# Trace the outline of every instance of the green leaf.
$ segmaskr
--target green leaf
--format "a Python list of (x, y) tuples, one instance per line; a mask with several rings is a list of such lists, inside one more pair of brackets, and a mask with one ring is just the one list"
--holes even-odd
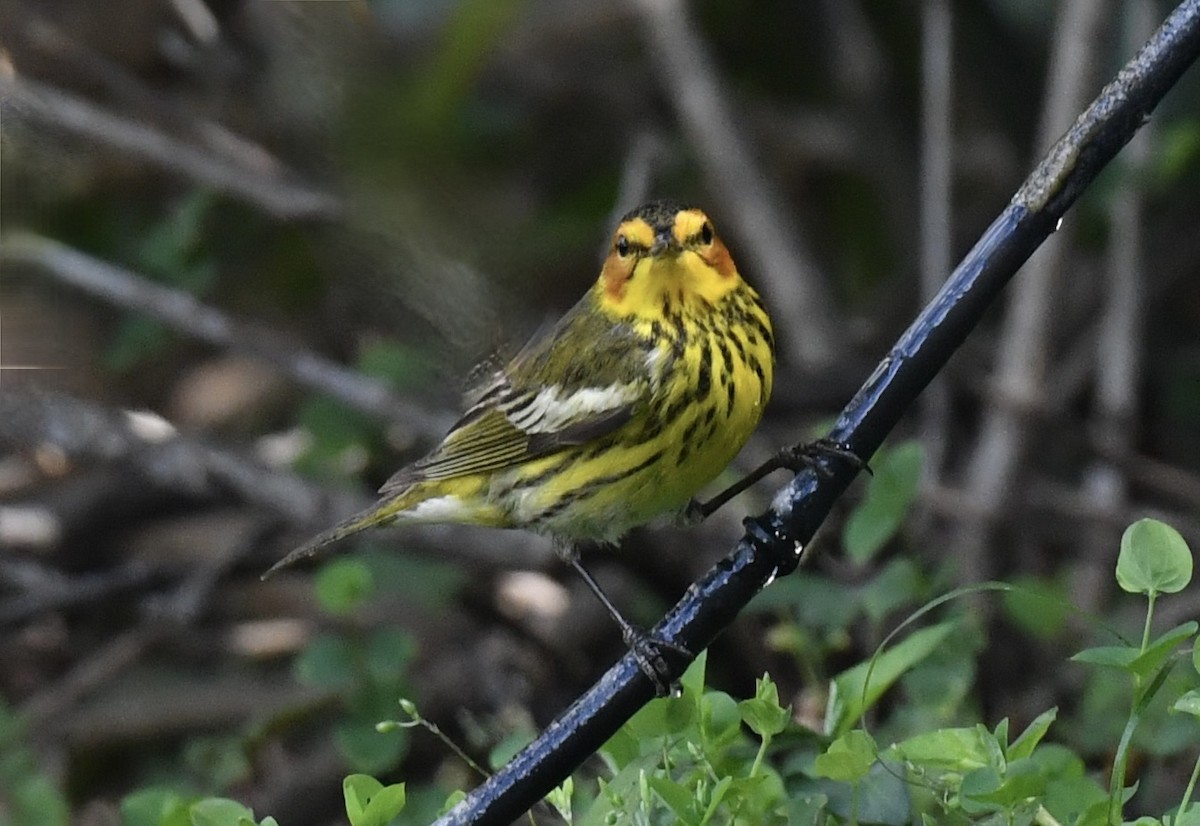
[(891, 612), (902, 606), (916, 601), (923, 585), (921, 574), (915, 562), (906, 558), (898, 558), (890, 561), (876, 577), (861, 589), (859, 600), (867, 616), (873, 621), (880, 622)]
[(406, 804), (406, 789), (405, 784), (399, 783), (386, 786), (371, 798), (366, 811), (367, 826), (384, 826), (392, 821), (404, 808)]
[[(972, 812), (983, 811), (1010, 811), (1023, 801), (1042, 796), (1046, 786), (1046, 779), (1037, 770), (1037, 766), (1026, 762), (1012, 767), (1002, 778), (996, 776), (994, 770), (984, 769), (969, 773), (964, 777), (961, 789), (964, 811)], [(978, 809), (967, 802), (978, 804)], [(993, 778), (1000, 781), (993, 785)]]
[(887, 761), (881, 757), (871, 768), (865, 777), (854, 784), (835, 782), (822, 783), (822, 790), (829, 794), (828, 810), (842, 818), (833, 822), (849, 824), (855, 822), (850, 817), (852, 810), (856, 813), (858, 823), (886, 826), (902, 826), (911, 822), (912, 810), (910, 794), (905, 768), (895, 761)]
[(325, 564), (316, 575), (315, 582), (316, 595), (321, 606), (330, 613), (341, 616), (349, 615), (373, 594), (374, 583), (370, 568), (360, 559), (350, 557), (335, 559)]
[(461, 588), (467, 583), (469, 575), (460, 564), (396, 553), (394, 547), (364, 544), (358, 556), (367, 564), (372, 574), (377, 599), (391, 598), (403, 600), (405, 604), (426, 609), (441, 609), (449, 605)]
[(1200, 717), (1200, 691), (1194, 689), (1188, 691), (1179, 697), (1172, 706), (1172, 709), (1176, 711), (1189, 714), (1193, 716)]
[[(26, 771), (22, 771), (19, 777), (8, 776), (0, 778), (0, 822), (36, 826), (63, 826), (71, 822), (70, 808), (65, 797), (49, 776), (31, 767)], [(186, 820), (178, 820), (179, 824), (186, 824)]]
[(246, 752), (247, 746), (245, 737), (226, 735), (193, 737), (185, 745), (183, 751), (183, 762), (197, 778), (201, 778), (205, 788), (226, 789), (248, 779), (252, 773), (252, 768)]
[(1150, 177), (1159, 191), (1178, 184), (1179, 180), (1200, 157), (1200, 124), (1193, 117), (1170, 124), (1163, 124), (1163, 128), (1156, 142), (1158, 148), (1152, 153)]
[(162, 281), (190, 289), (194, 292), (206, 292), (212, 281), (189, 277), (190, 271), (196, 264), (195, 251), (208, 249), (201, 244), (205, 222), (216, 201), (216, 194), (210, 190), (197, 189), (188, 194), (170, 211), (165, 219), (157, 223), (144, 237), (137, 251), (137, 264), (148, 274)]
[(785, 730), (790, 719), (790, 706), (786, 708), (779, 706), (777, 685), (765, 673), (756, 683), (756, 696), (738, 704), (742, 719), (760, 738), (769, 739)]
[(848, 557), (860, 565), (870, 561), (887, 542), (897, 533), (918, 493), (922, 461), (922, 450), (918, 442), (907, 441), (877, 455), (872, 464), (873, 475), (869, 478), (864, 499), (850, 515), (842, 535), (843, 548)]
[(681, 824), (698, 824), (699, 820), (695, 810), (697, 801), (694, 792), (690, 789), (665, 777), (659, 776), (650, 776), (647, 781), (651, 789), (660, 797)]
[(793, 615), (798, 623), (806, 628), (841, 632), (859, 615), (861, 608), (857, 594), (857, 589), (824, 576), (801, 570), (789, 576), (780, 578), (754, 598), (748, 607), (751, 611), (768, 611), (787, 610)]
[(1048, 580), (1029, 577), (1014, 582), (1012, 589), (1004, 591), (1000, 597), (1007, 616), (1020, 628), (1036, 638), (1046, 640), (1054, 638), (1063, 631), (1065, 619), (1070, 609), (1070, 603), (1061, 584)]
[(692, 693), (691, 689), (685, 688), (681, 697), (670, 697), (655, 699), (644, 706), (621, 728), (639, 743), (668, 735), (680, 733), (692, 727), (699, 713), (702, 694)]
[(375, 729), (374, 721), (351, 719), (341, 723), (336, 727), (335, 736), (341, 752), (351, 766), (361, 772), (380, 773), (393, 769), (406, 750), (408, 743), (407, 731), (403, 730), (397, 732), (381, 733)]
[(732, 786), (734, 779), (730, 776), (726, 775), (719, 780), (714, 786), (709, 796), (709, 800), (704, 812), (702, 814), (700, 821), (701, 826), (710, 822), (717, 812), (722, 802)]
[(1076, 662), (1107, 667), (1111, 667), (1129, 671), (1133, 663), (1141, 653), (1137, 647), (1131, 646), (1102, 646), (1085, 649), (1073, 655), (1070, 659)]
[(1178, 646), (1195, 635), (1200, 626), (1196, 621), (1189, 621), (1166, 632), (1150, 643), (1130, 665), (1130, 670), (1141, 677), (1145, 677), (1155, 670), (1169, 657), (1174, 653)]
[(1200, 826), (1200, 804), (1191, 804), (1184, 810), (1178, 813), (1172, 821), (1172, 826)]
[(825, 729), (834, 736), (844, 733), (859, 720), (864, 712), (871, 707), (899, 677), (933, 652), (946, 639), (956, 626), (955, 621), (948, 621), (915, 632), (899, 643), (879, 654), (870, 661), (858, 664), (833, 678)]
[(1179, 592), (1190, 582), (1193, 565), (1192, 555), (1186, 542), (1176, 529), (1158, 520), (1144, 518), (1130, 525), (1122, 535), (1116, 573), (1119, 586), (1127, 592), (1150, 594)]
[(534, 739), (536, 733), (523, 726), (518, 726), (493, 746), (488, 756), (488, 763), (493, 769), (497, 769), (505, 765)]
[(371, 677), (382, 682), (392, 683), (404, 676), (416, 652), (416, 643), (410, 634), (395, 628), (382, 628), (375, 631), (368, 637), (366, 645), (366, 659), (367, 669)]
[(993, 769), (991, 758), (992, 753), (984, 739), (985, 734), (991, 734), (977, 727), (937, 729), (921, 733), (895, 744), (890, 750), (900, 759), (922, 766), (934, 766), (963, 774), (987, 767)]
[(700, 727), (707, 749), (722, 749), (739, 736), (741, 732), (740, 726), (742, 721), (737, 702), (729, 695), (723, 692), (711, 691), (706, 693), (702, 699), (700, 709)]
[(866, 777), (878, 757), (877, 747), (870, 734), (860, 729), (854, 729), (834, 740), (823, 754), (817, 756), (813, 763), (813, 771), (816, 776), (849, 783), (856, 783)]
[(463, 790), (455, 790), (448, 795), (441, 809), (438, 813), (439, 816), (446, 814), (467, 798), (467, 792)]
[(342, 638), (332, 634), (322, 634), (314, 639), (296, 659), (293, 666), (298, 680), (308, 685), (331, 690), (345, 690), (354, 685), (358, 676), (358, 668), (352, 645)]
[(295, 463), (294, 467), (300, 472), (342, 478), (357, 476), (365, 466), (378, 431), (377, 426), (366, 415), (326, 396), (307, 399), (296, 413), (299, 424), (312, 435), (312, 440), (306, 452)]
[(1007, 759), (1012, 762), (1030, 757), (1057, 717), (1057, 706), (1042, 713), (1036, 717), (1007, 749)]
[(152, 787), (137, 791), (125, 797), (120, 803), (121, 823), (125, 826), (190, 826), (189, 807), (189, 800), (174, 790)]
[(347, 816), (352, 826), (383, 826), (391, 821), (404, 808), (406, 801), (405, 785), (401, 783), (385, 786), (373, 777), (363, 774), (353, 774), (346, 777), (343, 782), (343, 791)]
[(547, 794), (546, 800), (558, 813), (563, 820), (569, 824), (573, 822), (572, 807), (572, 800), (574, 793), (574, 781), (572, 776), (568, 775), (562, 784), (556, 787)]
[(975, 815), (1001, 811), (1004, 806), (987, 799), (1001, 789), (1003, 781), (996, 769), (990, 765), (967, 771), (963, 777), (959, 787), (960, 796), (959, 805), (966, 814)]
[(246, 820), (253, 823), (253, 811), (237, 801), (224, 798), (206, 798), (193, 803), (189, 808), (190, 823), (194, 826), (234, 826)]
[(680, 679), (681, 699), (686, 698), (690, 695), (694, 702), (703, 695), (704, 691), (706, 669), (707, 665), (707, 649), (704, 649), (688, 667)]

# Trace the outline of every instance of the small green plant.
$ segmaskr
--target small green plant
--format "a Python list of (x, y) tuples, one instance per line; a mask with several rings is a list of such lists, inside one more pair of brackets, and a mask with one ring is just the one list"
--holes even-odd
[(347, 815), (351, 826), (385, 826), (403, 810), (406, 804), (405, 783), (384, 785), (372, 777), (362, 774), (356, 774), (346, 777), (343, 783), (343, 790)]
[[(204, 227), (216, 203), (216, 197), (211, 191), (198, 189), (188, 195), (163, 219), (150, 229), (133, 253), (133, 264), (146, 277), (197, 296), (204, 296), (211, 292), (216, 283), (218, 268), (209, 248), (205, 244)], [(171, 342), (171, 334), (163, 324), (148, 316), (136, 313), (127, 313), (118, 327), (114, 339), (105, 353), (105, 365), (117, 372), (127, 372), (136, 368)]]
[(64, 796), (52, 779), (40, 770), (34, 754), (25, 741), (27, 725), (0, 700), (0, 823), (18, 823), (33, 826), (63, 826), (69, 822), (69, 806)]
[(736, 818), (748, 823), (788, 822), (788, 802), (781, 776), (767, 758), (775, 738), (789, 726), (790, 710), (780, 705), (775, 685), (766, 675), (758, 681), (755, 697), (740, 703), (724, 692), (703, 690), (706, 657), (703, 653), (682, 678), (679, 696), (654, 700), (639, 712), (602, 748), (601, 754), (610, 768), (611, 777), (601, 781), (597, 798), (579, 824), (619, 823), (621, 813), (629, 814), (638, 823), (672, 822), (693, 825), (729, 822)]
[[(348, 622), (334, 630), (318, 635), (297, 659), (295, 669), (300, 681), (337, 693), (342, 697), (345, 716), (336, 726), (335, 737), (347, 762), (359, 771), (376, 774), (395, 768), (407, 750), (408, 740), (404, 732), (387, 737), (376, 730), (376, 722), (389, 714), (398, 694), (407, 693), (406, 672), (415, 652), (415, 645), (409, 635), (395, 628), (360, 629)], [(330, 614), (348, 619), (376, 592), (378, 572), (362, 557), (352, 556), (332, 560), (318, 572), (315, 583), (318, 601)]]
[(216, 797), (190, 797), (170, 789), (146, 788), (124, 798), (120, 806), (122, 826), (278, 826), (276, 820), (269, 816), (257, 821), (251, 809), (234, 800)]
[[(1108, 795), (1108, 818), (1110, 822), (1120, 823), (1124, 804), (1136, 791), (1136, 787), (1125, 788), (1125, 778), (1133, 737), (1151, 703), (1164, 687), (1173, 668), (1182, 658), (1178, 649), (1185, 643), (1192, 641), (1191, 667), (1196, 671), (1196, 635), (1200, 625), (1195, 620), (1184, 623), (1156, 636), (1152, 636), (1154, 608), (1159, 595), (1179, 592), (1190, 583), (1193, 569), (1192, 553), (1182, 537), (1173, 527), (1152, 519), (1142, 519), (1128, 527), (1122, 537), (1116, 572), (1117, 583), (1126, 592), (1144, 594), (1147, 599), (1146, 616), (1140, 643), (1090, 648), (1073, 656), (1075, 661), (1118, 670), (1127, 674), (1132, 684), (1130, 709), (1114, 760)], [(1200, 821), (1200, 813), (1191, 801), (1200, 766), (1200, 756), (1172, 823)], [(1194, 708), (1197, 691), (1194, 687), (1176, 697), (1171, 707), (1174, 711), (1197, 716)]]
[[(929, 726), (884, 742), (858, 725), (889, 689), (903, 684), (910, 697), (948, 696), (922, 690), (924, 670), (942, 682), (958, 668), (948, 650), (964, 647), (962, 621), (951, 620), (919, 629), (831, 679), (823, 732), (798, 727), (768, 676), (758, 682), (754, 698), (739, 703), (723, 692), (704, 690), (704, 657), (685, 674), (680, 696), (654, 701), (631, 720), (601, 751), (609, 770), (593, 796), (579, 780), (552, 795), (552, 804), (569, 823), (806, 823), (963, 824), (976, 823), (1099, 826), (1123, 823), (1123, 811), (1138, 790), (1124, 781), (1131, 745), (1153, 699), (1179, 718), (1200, 716), (1200, 645), (1195, 621), (1154, 636), (1153, 611), (1158, 597), (1180, 591), (1191, 582), (1191, 552), (1177, 532), (1160, 522), (1142, 520), (1129, 527), (1122, 540), (1116, 578), (1126, 592), (1145, 594), (1148, 603), (1141, 641), (1088, 649), (1073, 657), (1076, 662), (1124, 672), (1132, 687), (1124, 733), (1112, 748), (1114, 759), (1108, 782), (1068, 745), (1046, 741), (1058, 719), (1058, 709), (1047, 709), (1014, 735), (1006, 718), (991, 728), (982, 724)], [(1141, 817), (1138, 826), (1200, 826), (1200, 808), (1193, 801), (1200, 765), (1198, 756), (1178, 805), (1160, 817)], [(956, 591), (926, 605), (900, 628), (961, 596), (983, 590), (1019, 591), (1012, 586), (992, 584)], [(1173, 682), (1167, 676), (1186, 661), (1188, 673)], [(933, 719), (909, 711), (908, 721)], [(1052, 592), (1038, 592), (1030, 599), (1051, 599)], [(1191, 748), (1199, 752), (1200, 736), (1191, 737)], [(881, 730), (898, 731), (891, 720)]]
[[(1087, 768), (1083, 759), (1065, 746), (1043, 742), (1058, 714), (1055, 708), (1042, 713), (1012, 740), (1007, 719), (991, 730), (982, 724), (925, 730), (882, 748), (864, 730), (846, 730), (845, 722), (857, 719), (858, 707), (827, 715), (827, 733), (836, 737), (812, 763), (810, 776), (827, 780), (827, 822), (867, 822), (906, 823), (917, 817), (927, 823), (1004, 823), (1073, 824), (1080, 826), (1123, 823), (1123, 809), (1138, 790), (1124, 783), (1133, 738), (1151, 702), (1170, 684), (1166, 678), (1177, 664), (1188, 659), (1192, 671), (1168, 704), (1174, 712), (1196, 716), (1200, 711), (1200, 693), (1197, 689), (1197, 622), (1186, 622), (1155, 637), (1152, 632), (1154, 606), (1159, 595), (1179, 592), (1191, 581), (1192, 555), (1179, 533), (1159, 521), (1142, 520), (1130, 526), (1122, 539), (1116, 574), (1122, 589), (1147, 596), (1146, 617), (1140, 642), (1089, 648), (1072, 657), (1076, 662), (1124, 671), (1132, 685), (1129, 713), (1115, 755), (1107, 790)], [(890, 669), (880, 665), (899, 645), (837, 677), (830, 695), (832, 711), (849, 688), (863, 698), (859, 706), (867, 707), (887, 686), (870, 687), (875, 670), (888, 677)], [(1159, 818), (1142, 817), (1135, 823), (1174, 826), (1200, 823), (1200, 808), (1191, 801), (1200, 769), (1198, 758), (1179, 805)], [(908, 806), (879, 805), (895, 788), (885, 775), (904, 780)], [(1180, 647), (1191, 642), (1186, 657)], [(848, 796), (849, 807), (837, 803)]]

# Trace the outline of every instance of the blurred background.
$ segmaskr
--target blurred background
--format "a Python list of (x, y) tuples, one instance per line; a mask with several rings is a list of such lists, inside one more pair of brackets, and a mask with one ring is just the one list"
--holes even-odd
[[(817, 437), (1050, 146), (1173, 7), (1149, 0), (764, 2), (651, 0), (403, 0), (323, 3), (257, 0), (2, 0), (0, 10), (0, 721), (0, 821), (112, 823), (121, 797), (153, 784), (238, 798), (288, 824), (338, 822), (342, 776), (354, 769), (409, 781), (412, 811), (435, 811), (449, 790), (476, 782), (456, 757), (423, 731), (374, 732), (404, 695), (481, 760), (508, 753), (579, 694), (623, 652), (618, 632), (545, 541), (527, 534), (445, 527), (373, 533), (262, 583), (259, 574), (297, 544), (367, 502), (386, 476), (430, 447), (454, 419), (474, 364), (512, 349), (567, 308), (592, 284), (616, 217), (652, 196), (702, 205), (772, 312), (780, 340), (777, 391), (759, 432), (721, 482), (730, 482), (782, 445)], [(793, 575), (778, 583), (713, 646), (709, 680), (740, 697), (768, 670), (802, 723), (820, 728), (829, 676), (863, 659), (912, 610), (956, 586), (1000, 577), (1095, 613), (1136, 637), (1142, 608), (1120, 597), (1111, 574), (1123, 527), (1150, 512), (1200, 539), (1200, 75), (1193, 70), (1025, 269), (875, 462), (877, 480), (853, 487)], [(1071, 722), (1129, 701), (1061, 662), (1093, 633), (1054, 602), (983, 596), (945, 608), (962, 619), (953, 641), (904, 680), (875, 722), (878, 736), (980, 717), (1022, 725), (1051, 704), (1061, 708), (1054, 732), (1102, 768), (1117, 733)], [(758, 485), (702, 526), (639, 530), (588, 564), (629, 616), (651, 624), (740, 536), (740, 517), (765, 508), (782, 476)], [(1143, 738), (1142, 789), (1178, 789), (1192, 764), (1174, 755), (1200, 732), (1165, 713)], [(1164, 625), (1198, 613), (1186, 592), (1159, 617)]]

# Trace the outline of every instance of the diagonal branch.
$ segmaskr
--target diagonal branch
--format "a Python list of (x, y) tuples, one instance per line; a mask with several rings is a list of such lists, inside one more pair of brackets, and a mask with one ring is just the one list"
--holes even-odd
[(416, 441), (436, 441), (451, 422), (450, 417), (430, 412), (395, 394), (387, 386), (229, 316), (183, 291), (157, 284), (123, 268), (92, 257), (53, 240), (26, 233), (8, 233), (0, 238), (0, 262), (25, 264), (38, 267), (64, 283), (123, 308), (145, 313), (178, 331), (205, 342), (248, 354), (276, 367), (302, 386), (331, 396), (352, 407), (391, 422)]
[[(912, 403), (975, 326), (1011, 277), (1056, 227), (1062, 216), (1101, 170), (1129, 140), (1179, 77), (1200, 55), (1200, 0), (1185, 0), (1136, 56), (1104, 90), (1053, 148), (951, 276), (946, 285), (905, 332), (841, 414), (828, 436), (864, 457), (871, 456)], [(745, 522), (746, 532), (733, 551), (692, 587), (652, 633), (696, 652), (706, 647), (762, 588), (778, 575), (791, 572), (836, 499), (848, 486), (858, 470), (843, 462), (824, 475), (806, 469), (779, 491), (770, 510)], [(443, 824), (509, 823), (552, 790), (653, 696), (653, 687), (628, 654), (543, 732), (541, 736), (437, 822)]]
[(84, 99), (8, 71), (0, 71), (0, 113), (95, 141), (253, 204), (281, 219), (328, 219), (341, 213), (343, 206), (338, 198), (300, 183), (272, 157), (261, 151), (255, 154), (257, 165), (253, 168), (244, 163), (246, 143), (238, 141), (239, 157), (180, 139), (166, 132), (120, 116)]

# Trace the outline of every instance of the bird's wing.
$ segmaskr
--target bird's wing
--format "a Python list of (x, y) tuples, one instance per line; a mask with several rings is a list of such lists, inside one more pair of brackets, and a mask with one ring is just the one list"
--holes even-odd
[(647, 361), (631, 329), (598, 316), (589, 294), (545, 336), (536, 338), (474, 395), (474, 403), (435, 450), (389, 479), (380, 492), (385, 495), (403, 490), (415, 482), (496, 471), (604, 437), (628, 422), (641, 404), (647, 404), (653, 382), (643, 366)]
[(397, 473), (380, 490), (383, 495), (400, 491), (418, 481), (451, 478), (503, 469), (553, 453), (565, 447), (582, 444), (605, 436), (630, 420), (642, 391), (634, 385), (611, 385), (603, 388), (582, 388), (567, 392), (558, 386), (551, 386), (534, 393), (489, 393), (456, 424), (433, 452)]

